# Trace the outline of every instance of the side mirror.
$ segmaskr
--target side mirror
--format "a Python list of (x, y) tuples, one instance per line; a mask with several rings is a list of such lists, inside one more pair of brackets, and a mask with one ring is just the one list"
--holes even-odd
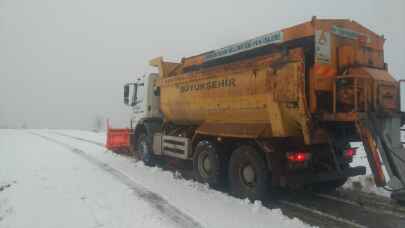
[(399, 81), (400, 85), (400, 110), (401, 112), (405, 112), (405, 80), (401, 80)]
[(126, 84), (124, 87), (124, 103), (125, 105), (129, 105), (129, 91), (130, 89), (129, 84)]

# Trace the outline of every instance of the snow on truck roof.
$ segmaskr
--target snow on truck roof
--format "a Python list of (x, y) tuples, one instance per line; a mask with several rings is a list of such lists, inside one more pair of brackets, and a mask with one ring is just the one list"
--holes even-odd
[(194, 65), (198, 65), (215, 60), (227, 57), (263, 47), (284, 43), (290, 41), (308, 37), (314, 37), (315, 31), (319, 30), (329, 32), (337, 36), (349, 39), (361, 39), (366, 38), (366, 43), (365, 45), (373, 49), (382, 50), (383, 48), (384, 38), (373, 32), (365, 27), (354, 21), (346, 19), (316, 19), (316, 16), (312, 20), (287, 28), (266, 34), (244, 41), (233, 44), (197, 55), (196, 56), (186, 57), (182, 59), (183, 67), (187, 68)]

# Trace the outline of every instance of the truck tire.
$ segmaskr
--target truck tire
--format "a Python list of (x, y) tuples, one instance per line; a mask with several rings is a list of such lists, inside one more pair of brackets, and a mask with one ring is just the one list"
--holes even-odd
[(238, 148), (233, 152), (230, 160), (229, 171), (229, 176), (231, 191), (234, 196), (241, 198), (247, 198), (252, 201), (257, 200), (261, 200), (265, 199), (270, 181), (270, 176), (266, 164), (264, 157), (253, 147), (247, 145), (243, 145)]
[(149, 166), (153, 166), (154, 164), (154, 156), (153, 156), (151, 147), (147, 140), (147, 136), (146, 133), (142, 132), (140, 132), (138, 137), (137, 138), (136, 147), (135, 154), (134, 152), (135, 157), (144, 162), (145, 165)]
[(215, 143), (207, 140), (203, 140), (198, 143), (195, 149), (195, 152), (193, 158), (193, 165), (194, 175), (198, 182), (207, 183), (212, 187), (218, 187), (223, 184), (224, 180), (225, 171), (224, 170), (225, 167), (224, 160), (220, 154), (221, 152), (218, 145)]

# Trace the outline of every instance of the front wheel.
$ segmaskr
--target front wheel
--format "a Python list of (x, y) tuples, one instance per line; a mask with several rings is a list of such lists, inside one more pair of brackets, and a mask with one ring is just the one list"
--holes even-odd
[(232, 154), (229, 167), (229, 177), (231, 188), (231, 192), (236, 196), (240, 198), (249, 198), (251, 201), (264, 199), (267, 193), (269, 185), (270, 177), (266, 164), (264, 157), (252, 146), (243, 145), (236, 149)]
[(145, 165), (149, 166), (153, 166), (154, 164), (154, 156), (153, 156), (151, 148), (148, 142), (147, 141), (147, 137), (145, 133), (141, 132), (137, 138), (136, 145), (136, 149), (134, 153), (135, 158), (136, 158), (144, 162)]

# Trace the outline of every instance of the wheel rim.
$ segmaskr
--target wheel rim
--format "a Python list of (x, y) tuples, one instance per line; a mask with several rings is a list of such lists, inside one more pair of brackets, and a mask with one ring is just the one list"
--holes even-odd
[(208, 155), (209, 154), (203, 153), (202, 152), (198, 159), (198, 168), (199, 172), (202, 177), (206, 178), (210, 176), (212, 172), (212, 162)]
[(247, 164), (243, 166), (242, 166), (239, 171), (240, 172), (239, 176), (241, 177), (241, 182), (246, 186), (250, 188), (254, 188), (256, 184), (256, 174), (255, 170), (251, 164)]

